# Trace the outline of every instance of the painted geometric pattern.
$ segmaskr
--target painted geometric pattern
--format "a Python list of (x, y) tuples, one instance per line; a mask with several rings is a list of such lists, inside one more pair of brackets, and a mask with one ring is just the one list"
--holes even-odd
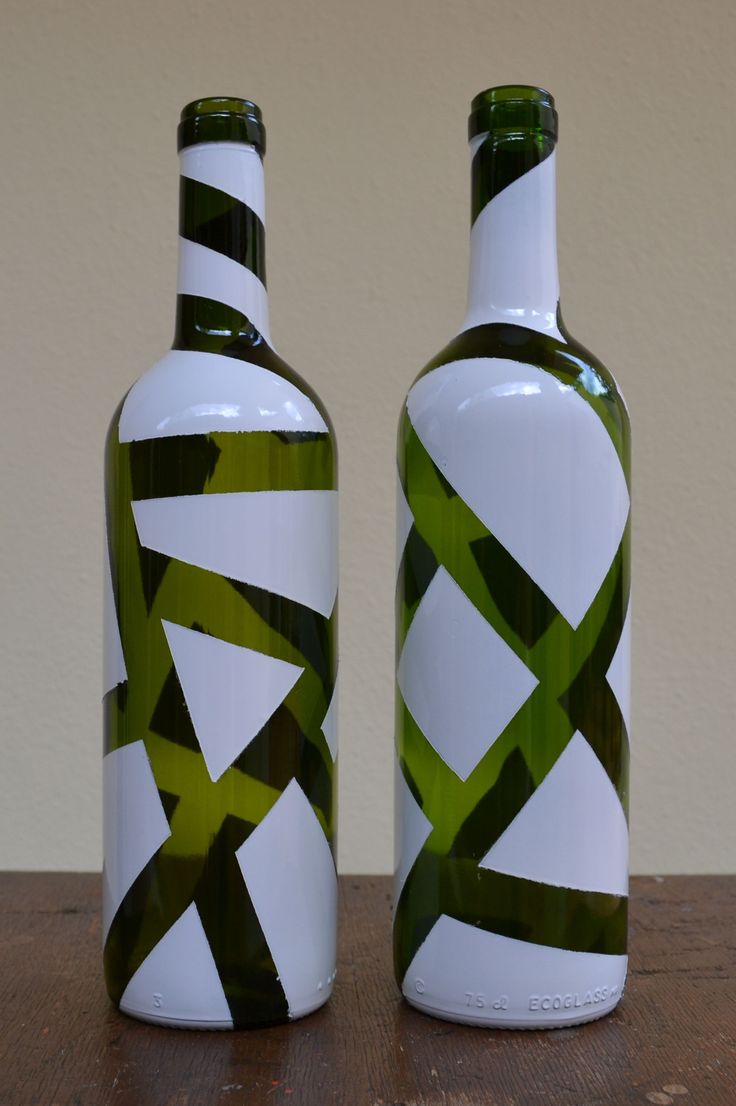
[[(394, 941), (397, 977), (401, 980), (441, 915), (506, 938), (578, 952), (620, 955), (626, 948), (627, 880), (628, 736), (619, 687), (629, 658), (618, 653), (629, 597), (628, 427), (622, 404), (604, 369), (551, 337), (516, 326), (488, 324), (463, 333), (429, 366), (410, 393), (399, 431), (401, 530), (408, 528), (399, 563), (397, 587), (397, 749), (404, 806), (411, 798), (412, 822), (427, 828), (410, 836), (410, 856), (399, 856)], [(592, 593), (566, 617), (531, 572), (520, 563), (519, 550), (529, 550), (534, 532), (517, 538), (514, 557), (509, 548), (513, 516), (503, 504), (506, 545), (477, 513), (484, 494), (500, 480), (492, 430), (476, 431), (471, 394), (504, 404), (519, 434), (528, 415), (535, 433), (550, 410), (528, 406), (543, 375), (552, 384), (549, 400), (587, 404), (600, 455), (612, 471), (597, 470), (598, 478), (620, 496), (611, 506), (620, 519)], [(524, 480), (542, 481), (553, 512), (557, 496), (562, 517), (584, 516), (593, 483), (575, 476), (581, 457), (563, 447), (554, 458), (554, 475), (518, 465), (508, 473), (522, 526), (529, 522), (524, 509), (540, 489), (524, 486)], [(455, 424), (457, 454), (442, 453), (443, 432), (451, 450), (453, 429), (442, 421), (456, 416), (465, 368), (478, 379), (465, 393), (472, 425)], [(452, 602), (437, 605), (437, 581), (452, 582)], [(585, 523), (571, 562), (585, 556)], [(506, 365), (507, 389), (499, 383), (499, 359)], [(467, 444), (472, 454), (469, 467), (458, 462)], [(566, 580), (556, 594), (573, 596)]]
[[(108, 600), (108, 672), (121, 678), (104, 696), (105, 766), (129, 748), (137, 749), (136, 778), (146, 778), (146, 795), (108, 771), (115, 798), (105, 840), (106, 864), (117, 881), (109, 912), (104, 958), (108, 991), (123, 1008), (176, 1020), (242, 1026), (280, 1021), (299, 1013), (307, 991), (329, 989), (334, 958), (334, 713), (331, 709), (336, 673), (335, 457), (330, 433), (307, 395), (302, 409), (324, 429), (222, 432), (208, 407), (202, 434), (189, 424), (177, 435), (168, 424), (137, 438), (134, 427), (150, 420), (151, 396), (144, 393), (141, 411), (133, 410), (134, 388), (122, 417), (127, 440), (119, 440), (120, 409), (113, 421), (106, 452), (107, 528), (112, 596)], [(242, 255), (232, 261), (260, 275), (258, 250), (252, 247), (254, 220), (243, 204), (222, 194), (204, 198), (215, 212), (208, 225), (184, 225), (181, 231), (212, 252), (239, 241)], [(239, 327), (249, 340), (233, 339), (226, 348), (188, 355), (187, 405), (193, 411), (197, 356), (203, 358), (202, 381), (215, 354), (228, 368), (219, 380), (231, 381), (230, 367), (242, 362), (249, 378), (262, 371), (266, 390), (279, 398), (272, 378), (283, 366), (245, 317)], [(290, 996), (280, 970), (285, 943), (306, 975)], [(261, 888), (270, 882), (279, 897), (265, 908)], [(295, 411), (293, 378), (285, 390), (285, 406)], [(217, 190), (190, 181), (188, 189)], [(155, 982), (168, 978), (168, 994)]]

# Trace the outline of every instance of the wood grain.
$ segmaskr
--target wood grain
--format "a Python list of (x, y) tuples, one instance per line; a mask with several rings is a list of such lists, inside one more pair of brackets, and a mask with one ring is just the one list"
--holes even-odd
[(387, 878), (345, 877), (341, 878), (341, 951), (336, 991), (328, 1007), (293, 1025), (239, 1033), (207, 1033), (161, 1029), (137, 1023), (115, 1012), (105, 996), (100, 967), (99, 877), (90, 874), (0, 874), (0, 1105), (5, 1106), (324, 1106), (609, 1106), (631, 1103), (694, 1106), (736, 1105), (736, 877), (634, 878), (631, 913), (631, 975), (625, 999), (611, 1017), (582, 1027), (548, 1032), (499, 1032), (459, 1026), (427, 1018), (401, 1002), (392, 977), (390, 959), (390, 884)]

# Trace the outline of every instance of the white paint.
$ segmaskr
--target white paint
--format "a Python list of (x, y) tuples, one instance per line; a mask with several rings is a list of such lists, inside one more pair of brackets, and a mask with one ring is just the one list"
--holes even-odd
[(104, 590), (103, 601), (104, 634), (103, 639), (103, 696), (119, 684), (127, 680), (127, 673), (122, 646), (113, 589), (108, 547), (106, 538), (103, 559)]
[(223, 355), (189, 350), (171, 350), (133, 385), (125, 399), (120, 417), (118, 430), (120, 442), (171, 436), (214, 432), (275, 431), (327, 432), (325, 421), (310, 398), (291, 382), (268, 369)]
[(211, 950), (195, 904), (191, 903), (144, 960), (130, 980), (121, 999), (120, 1008), (123, 1012), (144, 1020), (191, 1027), (232, 1028), (231, 1014)]
[(182, 149), (179, 154), (181, 175), (222, 191), (245, 204), (265, 223), (265, 187), (263, 163), (254, 146), (233, 142), (202, 143)]
[(336, 760), (338, 748), (338, 706), (339, 702), (338, 693), (338, 678), (336, 677), (332, 695), (328, 709), (322, 722), (321, 729), (330, 750), (333, 762)]
[(269, 325), (267, 292), (261, 280), (247, 267), (217, 251), (180, 237), (177, 293), (208, 298), (227, 305), (244, 314), (270, 345), (271, 341)]
[(394, 828), (394, 906), (397, 902), (404, 884), (422, 848), (433, 828), (432, 824), (416, 801), (405, 779), (397, 758), (395, 758), (395, 784), (394, 793), (395, 805)]
[(565, 341), (557, 326), (557, 310), (559, 295), (556, 236), (555, 155), (554, 153), (495, 195), (478, 215), (471, 229), (468, 310), (461, 331), (484, 323), (503, 322), (529, 327)]
[(606, 675), (607, 680), (615, 696), (623, 716), (629, 738), (631, 741), (631, 605), (629, 605), (617, 647)]
[(328, 616), (334, 605), (337, 587), (337, 492), (329, 490), (288, 490), (193, 495), (134, 501), (132, 507), (139, 538), (143, 545), (174, 558), (292, 599)]
[(336, 938), (337, 879), (331, 852), (322, 828), (303, 791), (294, 778), (269, 812), (236, 852), (246, 885), (265, 936), (287, 999), (290, 1017), (298, 1017), (323, 1004), (330, 995), (335, 972)]
[(104, 941), (116, 912), (126, 894), (141, 871), (172, 832), (164, 812), (143, 740), (138, 740), (109, 752), (103, 759), (103, 827), (104, 849), (102, 931)]
[(397, 478), (397, 499), (396, 522), (396, 565), (398, 570), (404, 550), (414, 519), (402, 486), (400, 478)]
[(599, 416), (575, 390), (544, 370), (506, 359), (474, 358), (443, 365), (419, 379), (410, 391), (407, 402), (409, 415), (418, 435), (436, 465), (466, 503), (540, 587), (573, 627), (577, 627), (603, 582), (621, 540), (629, 511), (629, 497), (624, 474), (613, 444)]
[(507, 828), (480, 862), (480, 866), (529, 880), (568, 888), (626, 896), (628, 892), (628, 830), (625, 815), (617, 794), (600, 761), (580, 732), (576, 732), (551, 769)]
[(447, 764), (462, 780), (466, 779), (533, 691), (538, 682), (536, 678), (477, 610), (451, 576), (440, 566), (420, 602), (406, 636), (398, 667), (397, 681), (405, 703), (423, 734)]
[(599, 1017), (613, 1008), (620, 999), (626, 976), (627, 956), (563, 950), (514, 939), (486, 931), (442, 914), (414, 957), (404, 978), (402, 989), (406, 998), (421, 1009), (453, 1020), (478, 1024), (527, 1028), (569, 1025)]
[(163, 627), (193, 726), (212, 780), (216, 781), (231, 765), (260, 731), (294, 686), (305, 669), (280, 659), (162, 619)]

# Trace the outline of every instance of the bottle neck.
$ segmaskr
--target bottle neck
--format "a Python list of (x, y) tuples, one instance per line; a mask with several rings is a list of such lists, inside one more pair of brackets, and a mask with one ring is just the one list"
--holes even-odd
[(462, 331), (481, 324), (498, 322), (514, 324), (548, 333), (562, 340), (558, 325), (559, 284), (556, 242), (556, 198), (554, 141), (546, 135), (520, 133), (504, 135), (492, 134), (480, 135), (472, 141), (472, 219), (468, 308)]
[(239, 337), (271, 344), (266, 287), (264, 237), (265, 198), (263, 164), (255, 147), (237, 142), (204, 142), (180, 150), (180, 210), (177, 321), (174, 347), (211, 350)]

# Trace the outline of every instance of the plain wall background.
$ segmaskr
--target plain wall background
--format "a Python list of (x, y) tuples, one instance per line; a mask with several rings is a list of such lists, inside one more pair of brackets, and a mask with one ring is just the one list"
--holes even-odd
[(526, 82), (551, 88), (560, 110), (559, 235), (563, 311), (570, 330), (611, 367), (627, 396), (634, 423), (634, 717), (632, 783), (632, 863), (635, 871), (723, 871), (735, 868), (736, 816), (734, 510), (734, 140), (736, 12), (731, 0), (598, 2), (507, 0), (248, 1), (165, 0), (3, 0), (0, 16), (0, 309), (3, 514), (2, 549), (0, 867), (94, 868), (100, 865), (101, 453), (107, 422), (122, 392), (170, 345), (174, 315), (178, 186), (175, 134), (179, 108), (198, 95), (238, 94), (258, 101), (267, 124), (268, 267), (272, 325), (278, 348), (316, 387), (332, 413), (341, 446), (341, 644), (340, 863), (343, 870), (383, 872), (392, 867), (393, 536), (395, 427), (403, 396), (418, 370), (457, 330), (465, 307), (470, 170), (464, 130), (471, 95), (492, 84)]

